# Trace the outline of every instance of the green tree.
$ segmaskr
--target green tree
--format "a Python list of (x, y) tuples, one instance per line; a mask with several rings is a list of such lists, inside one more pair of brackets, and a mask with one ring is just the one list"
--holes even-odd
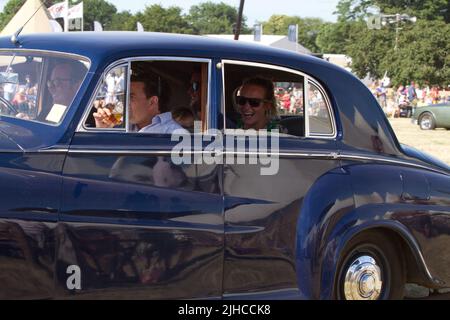
[[(339, 18), (337, 23), (323, 27), (316, 41), (323, 51), (348, 54), (352, 59), (352, 69), (360, 77), (364, 77), (369, 74), (374, 77), (381, 78), (387, 71), (394, 85), (405, 84), (413, 80), (421, 83), (428, 82), (435, 85), (444, 84), (450, 79), (450, 27), (448, 15), (450, 2), (446, 0), (341, 0), (336, 8)], [(405, 13), (418, 18), (417, 23), (402, 23), (397, 42), (396, 37), (396, 24), (388, 24), (380, 30), (370, 30), (363, 19), (374, 5), (378, 6), (383, 14)], [(396, 42), (399, 46), (395, 49)]]
[(319, 47), (316, 42), (318, 36), (325, 23), (322, 19), (318, 18), (301, 18), (297, 16), (277, 15), (272, 15), (267, 22), (263, 23), (263, 29), (265, 34), (286, 35), (288, 34), (288, 29), (289, 25), (299, 25), (299, 43), (307, 48), (313, 52), (319, 52), (321, 51)]
[(107, 30), (110, 31), (136, 31), (137, 27), (137, 21), (138, 23), (136, 16), (135, 16), (128, 11), (123, 11), (121, 12), (116, 14), (112, 16), (111, 21)]
[[(188, 15), (186, 18), (193, 30), (195, 34), (233, 34), (233, 26), (237, 23), (238, 15), (238, 10), (235, 8), (223, 2), (219, 3), (214, 3), (209, 1), (191, 7)], [(246, 18), (243, 17), (241, 32), (242, 34), (249, 33), (250, 31), (246, 24)]]
[(372, 77), (381, 78), (389, 66), (386, 62), (391, 57), (387, 57), (387, 53), (394, 47), (395, 34), (388, 29), (376, 30), (370, 30), (364, 21), (350, 23), (349, 37), (346, 43), (345, 53), (352, 58), (352, 70), (358, 77), (363, 78), (370, 74)]
[(113, 17), (117, 12), (117, 8), (112, 4), (104, 0), (84, 0), (84, 30), (88, 31), (89, 30), (93, 30), (93, 25), (94, 21), (100, 22), (105, 30), (111, 30), (111, 25)]
[(365, 15), (370, 7), (376, 6), (380, 8), (382, 13), (388, 14), (405, 13), (426, 20), (440, 20), (450, 24), (450, 1), (446, 0), (341, 0), (337, 6), (337, 12), (342, 20), (354, 20)]
[(352, 24), (347, 22), (341, 22), (334, 23), (325, 23), (320, 29), (316, 39), (316, 44), (319, 48), (321, 53), (340, 54), (347, 54), (347, 47), (349, 44), (349, 40), (351, 37), (350, 33), (352, 29)]
[(146, 31), (160, 32), (175, 33), (192, 33), (192, 30), (189, 25), (185, 18), (182, 14), (182, 9), (176, 6), (172, 6), (166, 9), (160, 5), (156, 5), (147, 6), (143, 12), (138, 12), (135, 17), (137, 21), (141, 22), (143, 26)]
[(398, 49), (394, 50), (392, 45), (390, 50), (385, 53), (385, 58), (380, 67), (387, 70), (395, 85), (408, 83), (412, 80), (422, 84), (428, 82), (432, 85), (447, 85), (450, 78), (450, 24), (447, 24), (442, 21), (427, 21), (423, 20), (403, 31), (399, 38)]

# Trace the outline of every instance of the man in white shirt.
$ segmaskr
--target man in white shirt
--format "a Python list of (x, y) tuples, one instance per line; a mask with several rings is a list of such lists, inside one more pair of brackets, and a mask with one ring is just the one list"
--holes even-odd
[[(130, 92), (130, 99), (129, 120), (132, 131), (143, 133), (170, 134), (179, 129), (187, 132), (173, 119), (170, 111), (168, 111), (166, 103), (167, 91), (168, 90), (159, 77), (142, 75), (135, 76), (133, 75), (131, 79)], [(111, 110), (107, 108), (98, 108), (96, 113), (93, 114), (95, 119), (97, 128), (111, 128), (116, 125), (111, 119)]]

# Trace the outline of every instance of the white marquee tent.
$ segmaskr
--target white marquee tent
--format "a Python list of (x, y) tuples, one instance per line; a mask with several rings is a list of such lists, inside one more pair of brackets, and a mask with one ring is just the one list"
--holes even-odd
[[(51, 17), (46, 7), (42, 6), (42, 2), (39, 0), (27, 0), (25, 3), (11, 20), (1, 32), (0, 36), (5, 36), (12, 35), (21, 27), (25, 24), (28, 19), (32, 18), (26, 25), (21, 33), (22, 34), (26, 34), (46, 32), (55, 32), (54, 28), (52, 24), (56, 23)], [(36, 12), (33, 18), (30, 17)]]

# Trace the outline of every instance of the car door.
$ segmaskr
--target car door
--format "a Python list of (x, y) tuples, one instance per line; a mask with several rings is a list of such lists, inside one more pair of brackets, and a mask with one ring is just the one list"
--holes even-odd
[[(177, 164), (171, 159), (172, 151), (179, 141), (172, 141), (172, 135), (132, 133), (129, 125), (120, 128), (100, 129), (85, 127), (88, 120), (84, 120), (73, 139), (64, 168), (63, 202), (59, 226), (57, 257), (57, 280), (60, 297), (73, 296), (83, 298), (150, 299), (221, 298), (223, 263), (223, 198), (221, 190), (222, 167), (218, 165), (194, 164)], [(187, 91), (178, 82), (186, 74), (188, 84), (187, 70), (198, 66), (202, 74), (202, 113), (200, 127), (205, 128), (209, 126), (208, 111), (213, 103), (209, 86), (212, 77), (211, 61), (202, 59), (160, 58), (140, 58), (151, 67), (152, 72), (158, 72), (170, 82), (172, 91), (181, 96)], [(105, 73), (104, 80), (112, 73), (125, 75), (125, 88), (129, 89), (130, 69), (137, 58), (109, 68)], [(113, 93), (126, 106), (130, 94), (126, 91)], [(189, 137), (189, 143), (197, 141), (197, 152), (203, 149), (201, 138)], [(168, 68), (180, 65), (176, 75), (168, 75)], [(97, 97), (102, 95), (102, 84), (98, 85)], [(128, 119), (129, 109), (125, 107), (124, 122)], [(89, 111), (84, 118), (90, 117)]]
[[(280, 134), (259, 132), (256, 145), (254, 134), (241, 130), (226, 130), (226, 158), (224, 171), (225, 221), (224, 297), (228, 299), (239, 298), (298, 298), (305, 294), (302, 290), (311, 280), (318, 262), (314, 259), (327, 243), (320, 239), (327, 236), (321, 233), (321, 226), (315, 225), (314, 220), (336, 211), (351, 203), (351, 191), (343, 184), (339, 191), (334, 186), (346, 179), (335, 156), (337, 131), (332, 107), (324, 89), (312, 78), (298, 71), (265, 64), (226, 60), (222, 64), (225, 93), (223, 99), (226, 127), (228, 123), (239, 123), (241, 115), (232, 97), (240, 91), (243, 80), (255, 83), (252, 77), (268, 79), (273, 82), (276, 95)], [(348, 194), (347, 198), (342, 198), (341, 194)], [(312, 211), (317, 216), (308, 216)]]
[[(90, 66), (86, 58), (52, 52), (40, 52), (22, 49), (8, 53), (5, 49), (0, 56), (0, 91), (6, 85), (12, 90), (0, 100), (0, 192), (1, 196), (0, 207), (0, 299), (53, 299), (55, 292), (54, 273), (56, 240), (55, 235), (61, 202), (62, 171), (68, 145), (63, 137), (70, 121), (70, 105), (80, 87), (81, 80), (85, 77)], [(53, 71), (56, 65), (75, 66), (80, 67), (79, 71), (80, 82), (71, 86), (71, 93), (66, 95), (66, 105), (57, 104), (49, 94), (47, 82), (55, 75)]]

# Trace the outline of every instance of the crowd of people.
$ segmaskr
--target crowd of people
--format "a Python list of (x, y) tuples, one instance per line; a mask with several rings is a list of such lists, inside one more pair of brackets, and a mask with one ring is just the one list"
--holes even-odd
[(401, 85), (397, 87), (388, 86), (382, 81), (378, 81), (369, 86), (369, 87), (373, 95), (374, 95), (385, 112), (388, 117), (399, 117), (402, 108), (410, 107), (414, 112), (415, 108), (429, 105), (438, 104), (450, 103), (450, 86), (444, 87), (425, 85), (420, 85), (413, 81), (408, 85)]
[(303, 90), (294, 86), (286, 89), (279, 87), (275, 89), (275, 93), (277, 98), (278, 109), (280, 114), (303, 114)]
[[(16, 109), (17, 113), (29, 116), (37, 113), (36, 107), (36, 103), (38, 86), (37, 83), (33, 84), (32, 85), (31, 76), (27, 74), (25, 78), (20, 83), (19, 80), (21, 80), (16, 78), (17, 82), (7, 82), (2, 86), (0, 88), (0, 95)], [(14, 70), (9, 67), (8, 74), (14, 74)], [(13, 112), (13, 110), (5, 110), (1, 111), (8, 114)]]

